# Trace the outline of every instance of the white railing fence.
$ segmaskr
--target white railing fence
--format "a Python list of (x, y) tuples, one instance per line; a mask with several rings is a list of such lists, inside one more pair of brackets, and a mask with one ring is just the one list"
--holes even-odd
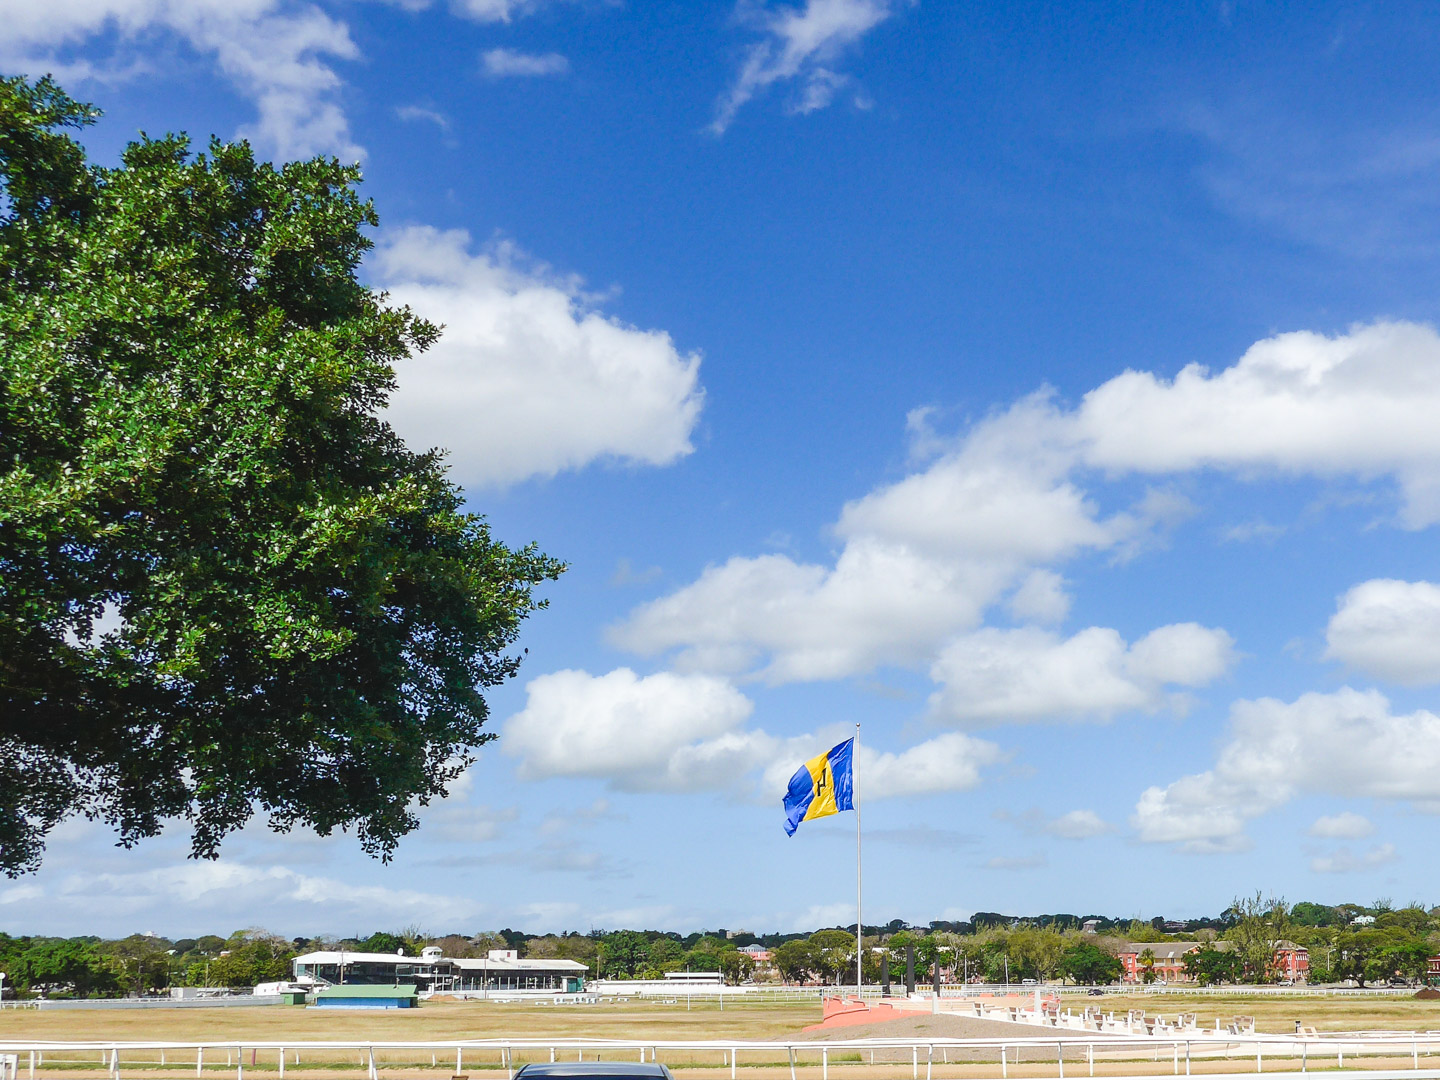
[[(466, 1070), (501, 1071), (509, 1078), (527, 1062), (605, 1060), (662, 1062), (676, 1068), (725, 1069), (736, 1080), (738, 1068), (756, 1066), (787, 1067), (793, 1080), (799, 1068), (828, 1080), (830, 1067), (889, 1067), (888, 1076), (908, 1069), (913, 1080), (936, 1080), (935, 1073), (953, 1064), (998, 1063), (999, 1078), (1007, 1080), (1012, 1069), (1023, 1067), (1025, 1076), (1089, 1076), (1157, 1077), (1202, 1074), (1213, 1080), (1267, 1072), (1344, 1071), (1346, 1080), (1378, 1080), (1379, 1076), (1440, 1080), (1440, 1031), (1352, 1033), (1305, 1036), (1051, 1037), (988, 1039), (934, 1038), (839, 1039), (822, 1041), (545, 1039), (499, 1039), (437, 1042), (353, 1041), (108, 1042), (0, 1041), (0, 1080), (18, 1080), (22, 1068), (27, 1080), (65, 1070), (103, 1071), (116, 1080), (127, 1070), (172, 1070), (201, 1077), (233, 1071), (235, 1080), (244, 1080), (247, 1069), (284, 1079), (286, 1071), (364, 1070), (369, 1080), (380, 1080), (380, 1071), (395, 1070), (409, 1076), (426, 1070), (464, 1076)], [(1137, 1072), (1136, 1063), (1155, 1065)]]
[[(1096, 989), (1100, 995), (1149, 996), (1178, 995), (1308, 997), (1413, 997), (1418, 987), (1343, 987), (1229, 984), (1221, 986), (1201, 987), (1194, 984), (1145, 985), (1137, 984), (1091, 986), (1042, 983), (1037, 986), (1044, 994), (1087, 995)], [(837, 996), (856, 997), (856, 985), (814, 985), (760, 984), (736, 986), (698, 985), (689, 987), (644, 980), (594, 980), (586, 992), (605, 997), (720, 997), (751, 1000), (811, 1000)], [(996, 983), (941, 984), (942, 998), (1034, 993), (1037, 983)], [(863, 986), (861, 996), (867, 999), (883, 997), (883, 987), (877, 983)], [(921, 995), (933, 993), (933, 983), (917, 975), (916, 992)], [(891, 996), (905, 996), (903, 976), (892, 981)]]

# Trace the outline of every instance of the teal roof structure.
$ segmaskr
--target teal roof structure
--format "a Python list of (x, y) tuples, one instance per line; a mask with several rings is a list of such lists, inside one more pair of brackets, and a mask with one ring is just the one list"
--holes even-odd
[(416, 984), (383, 985), (343, 984), (330, 986), (316, 993), (317, 999), (352, 998), (389, 998), (414, 997), (418, 994)]

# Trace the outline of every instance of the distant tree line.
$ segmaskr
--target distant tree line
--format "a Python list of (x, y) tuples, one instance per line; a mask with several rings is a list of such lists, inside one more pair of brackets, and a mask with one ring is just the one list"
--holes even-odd
[[(918, 982), (929, 982), (937, 965), (945, 982), (1027, 980), (1104, 984), (1120, 979), (1123, 947), (1198, 940), (1201, 947), (1184, 959), (1187, 973), (1203, 985), (1276, 982), (1275, 954), (1281, 942), (1293, 942), (1309, 950), (1310, 982), (1387, 983), (1424, 981), (1428, 957), (1440, 954), (1440, 908), (1378, 900), (1370, 905), (1296, 903), (1256, 895), (1238, 899), (1217, 917), (1184, 921), (1056, 914), (1023, 917), (980, 911), (969, 921), (938, 921), (915, 927), (900, 920), (864, 927), (864, 978), (878, 983), (888, 960), (893, 982), (903, 982), (907, 956), (913, 955)], [(806, 933), (762, 934), (721, 929), (681, 934), (672, 931), (623, 929), (538, 935), (508, 928), (471, 934), (433, 935), (412, 927), (361, 936), (289, 939), (258, 928), (178, 940), (137, 933), (121, 939), (0, 935), (0, 965), (7, 995), (62, 997), (121, 996), (162, 992), (173, 986), (249, 987), (290, 977), (295, 956), (316, 948), (415, 955), (431, 944), (455, 958), (480, 957), (495, 949), (514, 949), (521, 957), (570, 959), (586, 965), (592, 977), (626, 979), (659, 978), (672, 971), (720, 972), (731, 984), (762, 977), (792, 983), (842, 983), (854, 978), (856, 945), (854, 927), (829, 927)], [(1155, 979), (1153, 948), (1139, 952), (1141, 979)], [(743, 947), (758, 944), (770, 951), (770, 963), (758, 967)]]

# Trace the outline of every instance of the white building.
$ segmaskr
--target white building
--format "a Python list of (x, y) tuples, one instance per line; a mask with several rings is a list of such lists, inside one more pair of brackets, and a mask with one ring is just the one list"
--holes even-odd
[(310, 985), (360, 984), (365, 985), (391, 985), (412, 982), (423, 992), (484, 994), (488, 992), (579, 993), (584, 989), (587, 966), (576, 961), (560, 959), (521, 959), (515, 950), (491, 950), (483, 958), (448, 958), (436, 946), (424, 948), (420, 958), (397, 954), (329, 950), (313, 952), (296, 957), (293, 963), (295, 982)]

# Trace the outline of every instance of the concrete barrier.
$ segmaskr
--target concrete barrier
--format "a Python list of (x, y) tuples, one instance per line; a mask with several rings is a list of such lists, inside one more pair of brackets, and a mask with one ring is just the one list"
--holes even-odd
[(35, 1007), (42, 1010), (97, 1010), (184, 1009), (273, 1005), (285, 1004), (284, 996), (278, 995), (236, 995), (220, 997), (180, 999), (170, 998), (122, 999), (85, 999), (43, 1000), (35, 1003)]

